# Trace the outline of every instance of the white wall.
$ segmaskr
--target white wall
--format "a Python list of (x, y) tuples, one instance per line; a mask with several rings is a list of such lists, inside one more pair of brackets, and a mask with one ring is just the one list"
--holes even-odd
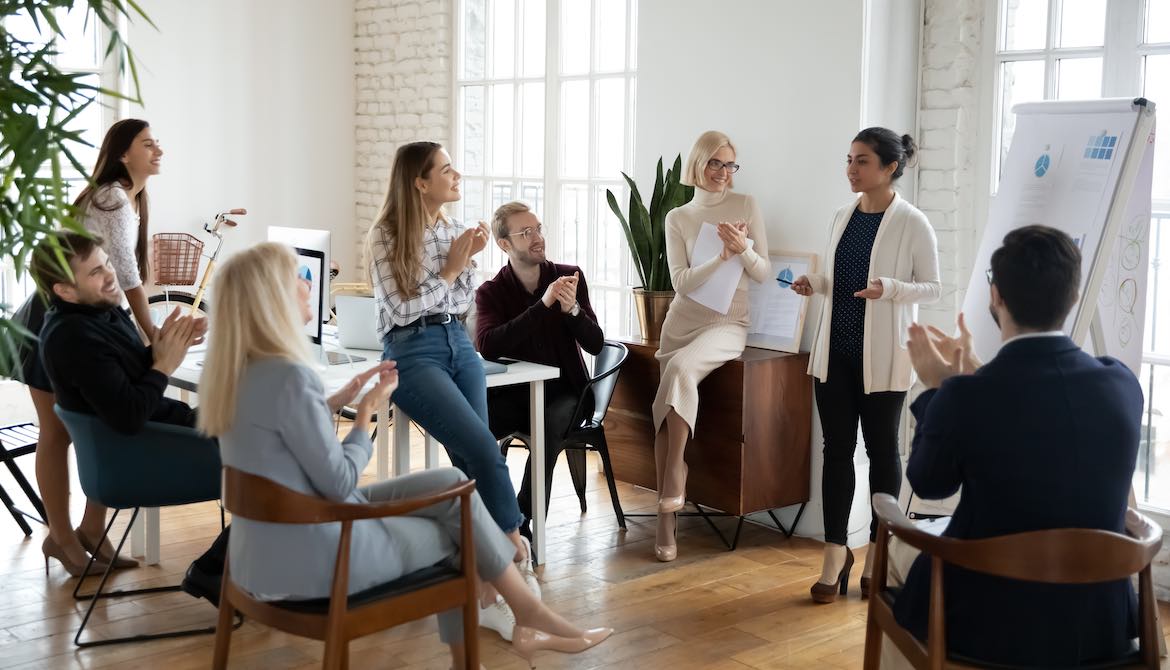
[[(725, 131), (737, 145), (737, 160), (743, 167), (735, 178), (736, 189), (756, 196), (768, 225), (769, 248), (824, 253), (832, 211), (852, 198), (844, 174), (844, 158), (852, 138), (863, 126), (881, 122), (904, 132), (914, 132), (919, 14), (917, 2), (834, 0), (815, 2), (742, 0), (732, 3), (712, 3), (701, 0), (641, 0), (639, 7), (638, 61), (635, 178), (648, 191), (658, 156), (686, 155), (694, 139), (706, 129)], [(823, 536), (820, 486), (822, 436), (814, 415), (812, 443), (812, 498), (798, 529), (801, 535)], [(868, 467), (860, 441), (856, 460), (858, 484), (850, 525), (852, 546), (868, 540)], [(813, 301), (807, 322), (813, 324), (819, 311), (819, 301)], [(808, 349), (815, 325), (808, 325), (803, 348)], [(869, 71), (869, 96), (863, 86), (863, 73)], [(783, 520), (790, 523), (794, 509)]]
[(332, 230), (332, 255), (346, 271), (354, 266), (354, 0), (247, 0), (200, 0), (196, 2), (145, 0), (142, 5), (159, 30), (138, 22), (131, 27), (129, 38), (140, 63), (144, 108), (130, 109), (130, 114), (148, 119), (165, 152), (162, 173), (150, 181), (152, 231), (198, 232), (202, 221), (224, 208), (245, 207), (250, 211), (225, 244), (225, 254), (264, 240), (268, 224)]

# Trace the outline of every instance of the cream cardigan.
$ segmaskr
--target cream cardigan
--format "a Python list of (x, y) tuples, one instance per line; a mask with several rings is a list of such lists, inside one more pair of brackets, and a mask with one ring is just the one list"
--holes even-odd
[[(936, 236), (925, 215), (896, 193), (880, 224), (871, 252), (869, 278), (881, 280), (884, 295), (878, 300), (867, 300), (864, 321), (863, 369), (865, 393), (908, 390), (913, 382), (913, 371), (905, 345), (908, 326), (916, 319), (918, 303), (933, 303), (941, 297)], [(813, 291), (826, 296), (811, 353), (808, 372), (822, 382), (827, 381), (832, 304), (833, 271), (837, 245), (857, 204), (856, 200), (839, 209), (834, 216), (829, 245), (825, 257), (824, 273), (807, 275)]]

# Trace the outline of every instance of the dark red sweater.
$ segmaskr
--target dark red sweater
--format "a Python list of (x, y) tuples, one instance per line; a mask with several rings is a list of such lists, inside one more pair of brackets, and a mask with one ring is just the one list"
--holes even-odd
[[(476, 347), (485, 359), (509, 358), (559, 367), (561, 374), (560, 379), (579, 393), (589, 381), (580, 348), (596, 356), (602, 349), (604, 337), (591, 305), (584, 275), (578, 267), (546, 261), (540, 268), (540, 277), (536, 291), (529, 293), (512, 270), (510, 262), (504, 266), (494, 278), (483, 283), (476, 292)], [(552, 308), (545, 307), (541, 299), (548, 286), (560, 276), (570, 276), (575, 272), (580, 273), (576, 298), (581, 311), (575, 317), (562, 312), (559, 304), (555, 303)]]

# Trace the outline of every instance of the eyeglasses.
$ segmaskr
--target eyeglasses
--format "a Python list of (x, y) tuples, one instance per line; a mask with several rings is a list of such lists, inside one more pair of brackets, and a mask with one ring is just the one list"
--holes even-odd
[(986, 278), (989, 285), (993, 285), (993, 276), (991, 268), (988, 268), (985, 273)]
[(734, 162), (724, 162), (713, 158), (707, 161), (707, 167), (713, 171), (719, 171), (726, 167), (729, 173), (735, 173), (740, 169), (740, 165)]
[(506, 235), (509, 237), (518, 235), (523, 236), (526, 241), (530, 241), (533, 233), (540, 235), (543, 239), (543, 226), (542, 224), (535, 227), (529, 227), (517, 232)]

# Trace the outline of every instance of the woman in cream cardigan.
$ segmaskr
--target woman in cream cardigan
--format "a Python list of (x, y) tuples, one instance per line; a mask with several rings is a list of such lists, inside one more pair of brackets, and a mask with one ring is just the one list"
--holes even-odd
[[(865, 128), (854, 138), (848, 155), (846, 174), (853, 192), (861, 197), (838, 210), (833, 219), (825, 273), (802, 276), (791, 287), (802, 295), (823, 294), (826, 298), (810, 358), (809, 373), (816, 377), (815, 392), (824, 438), (822, 492), (826, 544), (821, 578), (810, 588), (813, 601), (827, 603), (845, 594), (854, 558), (846, 543), (855, 483), (853, 457), (859, 420), (870, 465), (870, 491), (898, 495), (902, 479), (897, 440), (899, 423), (906, 394), (912, 383), (912, 368), (904, 343), (909, 325), (915, 321), (916, 304), (938, 301), (941, 292), (935, 235), (925, 215), (895, 192), (894, 184), (917, 149), (911, 137), (882, 128)], [(861, 580), (862, 596), (867, 597), (870, 561)], [(871, 519), (870, 550), (876, 533), (876, 520)]]
[[(699, 382), (720, 365), (739, 356), (745, 347), (748, 325), (748, 280), (767, 281), (770, 272), (765, 227), (758, 205), (750, 195), (732, 193), (732, 176), (739, 168), (734, 147), (726, 134), (709, 130), (697, 139), (683, 169), (682, 182), (696, 187), (692, 201), (667, 213), (665, 224), (668, 263), (675, 294), (664, 322), (657, 357), (662, 375), (652, 409), (656, 432), (655, 453), (659, 497), (655, 552), (660, 561), (673, 561), (677, 556), (675, 514), (684, 504), (687, 469), (684, 459), (685, 446), (695, 427)], [(733, 259), (744, 269), (727, 314), (718, 313), (687, 296), (707, 281), (722, 263)], [(720, 254), (697, 264), (692, 254), (701, 227), (705, 222), (714, 224), (723, 247)]]

